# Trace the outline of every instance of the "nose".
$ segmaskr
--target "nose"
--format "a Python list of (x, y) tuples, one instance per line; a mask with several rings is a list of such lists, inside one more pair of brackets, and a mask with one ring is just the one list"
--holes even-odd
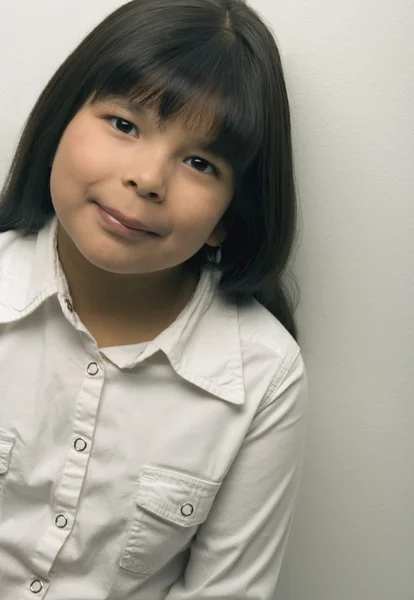
[(155, 155), (147, 151), (146, 156), (134, 156), (134, 159), (125, 174), (124, 181), (125, 186), (135, 191), (137, 195), (147, 200), (158, 203), (164, 201), (166, 190), (166, 165), (165, 157)]

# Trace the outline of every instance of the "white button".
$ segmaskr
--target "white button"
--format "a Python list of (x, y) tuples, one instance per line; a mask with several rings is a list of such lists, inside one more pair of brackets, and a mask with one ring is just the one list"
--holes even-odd
[(62, 529), (65, 528), (68, 522), (68, 521), (65, 515), (61, 514), (57, 516), (55, 520), (55, 523), (57, 527)]
[(77, 438), (74, 443), (74, 446), (75, 450), (79, 452), (83, 452), (87, 447), (87, 445), (86, 441), (81, 438)]
[(33, 580), (30, 585), (30, 589), (32, 593), (37, 594), (41, 592), (43, 588), (43, 584), (42, 581), (35, 579), (37, 580)]
[(92, 362), (88, 365), (87, 369), (87, 373), (92, 376), (95, 376), (99, 371), (99, 366), (96, 362)]
[(73, 310), (73, 306), (71, 302), (67, 299), (65, 299), (65, 302), (64, 300), (66, 306), (70, 313), (71, 312), (72, 314)]
[(184, 517), (188, 517), (192, 515), (194, 512), (194, 507), (189, 503), (185, 503), (181, 508), (181, 513)]

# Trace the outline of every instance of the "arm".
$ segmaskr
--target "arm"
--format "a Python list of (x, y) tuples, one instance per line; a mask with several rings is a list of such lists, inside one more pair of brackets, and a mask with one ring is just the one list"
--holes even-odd
[(269, 600), (273, 599), (291, 522), (297, 491), (304, 446), (307, 379), (300, 353), (292, 366), (276, 389), (271, 390), (257, 413), (241, 448), (221, 487), (207, 521), (201, 527), (193, 542), (190, 558), (184, 576), (172, 586), (166, 600)]

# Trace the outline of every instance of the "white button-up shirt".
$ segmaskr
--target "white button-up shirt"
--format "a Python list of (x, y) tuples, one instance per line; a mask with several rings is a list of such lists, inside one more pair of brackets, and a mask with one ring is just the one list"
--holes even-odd
[(50, 600), (272, 600), (290, 526), (302, 460), (305, 425), (306, 377), (299, 347), (278, 321), (256, 302), (240, 307), (230, 303), (217, 288), (218, 276), (205, 270), (190, 302), (171, 326), (149, 343), (101, 350), (75, 313), (56, 251), (56, 217), (37, 235), (23, 236), (16, 231), (0, 234), (0, 600), (44, 598)]

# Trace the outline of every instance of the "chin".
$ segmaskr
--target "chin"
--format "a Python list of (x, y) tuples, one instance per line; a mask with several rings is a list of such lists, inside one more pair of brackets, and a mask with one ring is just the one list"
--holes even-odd
[(84, 251), (80, 248), (78, 248), (85, 260), (98, 269), (114, 275), (125, 276), (142, 275), (159, 272), (171, 269), (178, 266), (169, 264), (166, 265), (147, 260), (132, 260), (128, 258), (120, 256), (117, 258), (115, 252), (110, 253), (106, 256), (103, 252), (98, 252)]
[(140, 264), (128, 262), (122, 259), (116, 260), (114, 256), (108, 257), (106, 258), (101, 255), (97, 256), (90, 253), (84, 253), (83, 256), (89, 263), (98, 269), (116, 275), (137, 275), (147, 273), (154, 269), (152, 269), (147, 266)]

